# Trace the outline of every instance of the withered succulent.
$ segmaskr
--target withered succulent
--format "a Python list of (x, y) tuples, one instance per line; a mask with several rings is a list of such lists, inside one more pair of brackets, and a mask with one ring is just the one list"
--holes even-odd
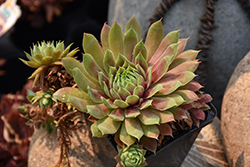
[(141, 41), (141, 31), (140, 24), (133, 16), (126, 25), (124, 37), (121, 26), (117, 22), (110, 28), (108, 25), (104, 24), (101, 34), (101, 46), (93, 35), (85, 33), (83, 39), (83, 48), (85, 52), (82, 64), (73, 58), (68, 57), (62, 59), (63, 65), (70, 75), (72, 75), (78, 87), (74, 88), (69, 87), (58, 90), (53, 96), (63, 102), (71, 104), (79, 110), (90, 114), (90, 120), (94, 122), (91, 127), (93, 136), (102, 137), (109, 134), (113, 134), (117, 144), (124, 148), (136, 144), (141, 144), (148, 150), (155, 152), (157, 147), (157, 143), (159, 136), (172, 135), (172, 130), (169, 123), (187, 119), (191, 120), (190, 127), (193, 121), (199, 126), (199, 121), (205, 119), (204, 109), (208, 108), (206, 102), (211, 101), (211, 97), (198, 91), (203, 86), (192, 80), (196, 76), (194, 72), (200, 63), (195, 59), (199, 51), (189, 50), (183, 52), (188, 39), (179, 39), (179, 30), (170, 32), (163, 40), (164, 32), (161, 21), (156, 22), (150, 26), (145, 43)]
[(32, 49), (30, 49), (31, 53), (31, 55), (25, 52), (26, 56), (29, 60), (29, 61), (24, 60), (20, 58), (21, 61), (28, 66), (33, 68), (37, 68), (32, 74), (29, 78), (30, 79), (35, 78), (33, 86), (37, 83), (41, 75), (44, 77), (46, 70), (49, 66), (57, 65), (61, 65), (61, 59), (65, 57), (71, 57), (75, 55), (78, 50), (79, 49), (75, 49), (70, 52), (69, 51), (72, 44), (70, 45), (65, 49), (64, 47), (64, 43), (62, 42), (57, 42), (55, 46), (53, 42), (42, 42), (35, 45), (34, 44)]

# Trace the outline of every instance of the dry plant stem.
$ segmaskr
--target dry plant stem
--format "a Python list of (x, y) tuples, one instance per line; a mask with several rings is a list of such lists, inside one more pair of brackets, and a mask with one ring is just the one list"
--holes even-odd
[(197, 58), (201, 60), (201, 62), (199, 66), (196, 71), (197, 76), (198, 75), (195, 79), (195, 81), (199, 82), (201, 85), (206, 86), (206, 75), (208, 67), (208, 61), (209, 53), (208, 53), (211, 46), (212, 40), (213, 42), (212, 34), (212, 30), (215, 28), (214, 23), (214, 6), (215, 0), (206, 0), (206, 4), (205, 5), (206, 9), (205, 14), (201, 19), (201, 30), (199, 33), (199, 39), (197, 45), (197, 49), (202, 51), (198, 54)]
[(48, 87), (54, 91), (55, 91), (63, 87), (71, 87), (75, 84), (73, 79), (61, 65), (53, 65), (55, 66), (51, 66), (46, 70), (48, 71), (47, 74), (43, 80), (44, 84), (45, 89), (48, 89)]
[[(76, 116), (72, 118), (72, 117), (80, 111), (76, 110), (72, 112), (69, 112), (65, 114), (61, 117), (59, 118), (58, 123), (58, 143), (60, 147), (60, 157), (58, 162), (55, 167), (60, 167), (61, 164), (64, 158), (65, 158), (66, 164), (68, 167), (70, 167), (70, 164), (68, 155), (69, 151), (69, 147), (71, 144), (71, 140), (70, 138), (71, 136), (68, 131), (71, 130), (76, 130), (80, 128), (79, 123), (83, 123), (80, 121), (75, 122), (75, 118)], [(73, 121), (74, 122), (73, 126), (70, 126), (71, 123), (69, 123)], [(72, 119), (70, 119), (71, 117)]]
[[(78, 119), (75, 123), (75, 118), (77, 119), (78, 115), (72, 118), (78, 111), (76, 110), (72, 112), (69, 112), (66, 104), (64, 103), (58, 102), (56, 107), (58, 112), (56, 114), (54, 120), (58, 120), (58, 144), (60, 148), (60, 155), (58, 163), (57, 162), (56, 167), (60, 166), (64, 158), (65, 158), (66, 164), (68, 167), (71, 165), (70, 164), (68, 156), (69, 151), (69, 147), (71, 144), (69, 130), (75, 130), (79, 128), (80, 128), (79, 123), (81, 123)], [(41, 76), (40, 81), (42, 83), (43, 87), (42, 86), (43, 91), (45, 91), (51, 88), (53, 92), (63, 87), (72, 86), (75, 84), (73, 79), (61, 65), (54, 65), (46, 68)], [(72, 127), (72, 123), (73, 121), (73, 125)]]
[(176, 2), (180, 0), (162, 0), (160, 4), (160, 6), (155, 9), (155, 13), (149, 20), (152, 25), (155, 21), (157, 21), (162, 18), (164, 17), (164, 16), (168, 11), (174, 4)]

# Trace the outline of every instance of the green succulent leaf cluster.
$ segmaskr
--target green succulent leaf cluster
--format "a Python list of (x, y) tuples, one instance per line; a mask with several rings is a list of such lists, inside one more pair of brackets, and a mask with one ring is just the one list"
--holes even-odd
[(82, 64), (73, 58), (67, 57), (62, 59), (63, 65), (69, 74), (73, 76), (78, 88), (63, 88), (54, 93), (54, 97), (63, 102), (71, 104), (79, 110), (90, 114), (95, 122), (92, 124), (91, 129), (93, 136), (102, 137), (108, 134), (113, 134), (117, 143), (122, 146), (130, 146), (136, 143), (140, 143), (148, 150), (155, 152), (157, 147), (157, 142), (159, 135), (172, 135), (172, 130), (168, 123), (180, 120), (187, 118), (187, 111), (189, 113), (196, 124), (198, 125), (200, 120), (204, 120), (205, 116), (203, 109), (207, 107), (205, 103), (211, 100), (211, 96), (199, 93), (198, 90), (203, 86), (192, 80), (196, 76), (194, 72), (200, 63), (195, 59), (199, 51), (189, 50), (183, 52), (188, 39), (179, 39), (179, 30), (171, 32), (164, 37), (164, 31), (161, 21), (157, 21), (149, 28), (145, 44), (141, 41), (141, 30), (140, 25), (136, 19), (132, 17), (127, 24), (123, 36), (123, 31), (120, 25), (116, 21), (112, 27), (104, 24), (101, 34), (101, 46), (93, 35), (85, 33), (83, 39), (83, 48), (85, 52)]
[(142, 149), (140, 149), (138, 145), (132, 145), (129, 147), (127, 147), (123, 149), (120, 149), (117, 157), (115, 158), (118, 159), (119, 164), (123, 167), (142, 167), (147, 165), (146, 161), (144, 156), (146, 152), (146, 150)]
[(36, 44), (38, 45), (33, 44), (33, 48), (30, 48), (31, 55), (25, 52), (26, 56), (27, 57), (29, 61), (24, 60), (20, 58), (21, 61), (28, 66), (33, 68), (37, 68), (29, 78), (31, 78), (29, 79), (35, 78), (34, 84), (32, 85), (35, 85), (39, 79), (40, 76), (43, 70), (47, 67), (51, 65), (61, 65), (62, 63), (60, 62), (62, 58), (67, 57), (71, 57), (75, 55), (78, 50), (79, 49), (75, 49), (70, 52), (69, 51), (72, 44), (70, 45), (65, 49), (64, 42), (57, 42), (55, 45), (54, 42), (47, 42), (47, 43), (43, 41), (43, 42)]
[(35, 93), (29, 90), (28, 89), (27, 97), (31, 102), (31, 103), (35, 104), (34, 103), (38, 102), (38, 105), (41, 109), (42, 107), (44, 108), (48, 108), (46, 107), (52, 108), (53, 104), (58, 101), (53, 97), (53, 92), (51, 90), (45, 91), (47, 92), (39, 91), (38, 91)]

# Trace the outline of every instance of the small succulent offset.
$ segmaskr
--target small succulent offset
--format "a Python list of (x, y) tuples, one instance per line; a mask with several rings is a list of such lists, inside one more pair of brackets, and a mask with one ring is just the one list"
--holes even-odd
[(33, 49), (30, 48), (31, 54), (31, 55), (25, 52), (26, 56), (29, 60), (29, 61), (24, 60), (20, 58), (21, 61), (28, 66), (33, 68), (37, 68), (29, 78), (30, 79), (35, 78), (33, 86), (35, 86), (41, 76), (44, 76), (47, 68), (52, 65), (60, 65), (62, 64), (60, 60), (65, 57), (71, 57), (75, 55), (78, 50), (77, 48), (73, 50), (69, 53), (70, 48), (72, 44), (67, 47), (65, 50), (64, 46), (64, 42), (59, 42), (54, 45), (54, 42), (41, 42), (41, 45), (39, 42), (37, 45), (33, 45)]
[[(172, 136), (172, 129), (169, 123), (184, 120), (191, 127), (193, 122), (199, 126), (200, 120), (205, 120), (205, 113), (202, 111), (210, 107), (205, 103), (212, 100), (211, 95), (199, 93), (199, 89), (203, 87), (192, 79), (196, 76), (194, 72), (200, 63), (195, 59), (199, 51), (189, 50), (183, 52), (188, 39), (179, 39), (179, 31), (171, 31), (163, 40), (164, 32), (161, 21), (156, 22), (150, 26), (145, 43), (141, 41), (141, 28), (139, 23), (133, 16), (127, 23), (124, 35), (121, 27), (116, 21), (112, 27), (104, 24), (101, 34), (101, 46), (93, 35), (85, 33), (83, 39), (83, 48), (85, 52), (82, 64), (73, 58), (67, 57), (62, 59), (63, 65), (69, 74), (73, 76), (78, 88), (67, 87), (61, 89), (53, 94), (56, 99), (66, 103), (70, 103), (79, 110), (90, 114), (89, 120), (93, 122), (91, 129), (93, 136), (100, 137), (110, 134), (114, 136), (115, 142), (125, 150), (119, 152), (118, 159), (121, 166), (145, 166), (145, 159), (136, 160), (136, 164), (130, 165), (133, 160), (125, 162), (128, 159), (137, 159), (137, 155), (123, 152), (137, 149), (137, 145), (141, 145), (146, 149), (155, 153), (160, 137), (167, 135)], [(143, 154), (143, 150), (139, 157)]]
[(132, 145), (129, 147), (124, 148), (126, 149), (120, 149), (118, 153), (118, 156), (116, 157), (118, 162), (120, 162), (120, 164), (116, 166), (118, 167), (121, 166), (132, 167), (139, 166), (137, 167), (145, 166), (146, 164), (144, 155), (146, 154), (146, 150), (140, 149), (138, 145)]
[(34, 93), (34, 96), (30, 99), (33, 104), (37, 102), (38, 102), (39, 107), (42, 108), (42, 107), (44, 108), (48, 108), (46, 107), (52, 108), (53, 104), (57, 102), (55, 98), (53, 96), (53, 92), (49, 90), (49, 91), (44, 92), (42, 91), (36, 91), (38, 92)]

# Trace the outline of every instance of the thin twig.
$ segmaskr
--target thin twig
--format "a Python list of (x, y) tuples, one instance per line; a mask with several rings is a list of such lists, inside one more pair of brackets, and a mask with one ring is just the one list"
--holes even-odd
[(212, 30), (215, 28), (214, 23), (214, 6), (215, 0), (206, 0), (205, 8), (206, 6), (205, 14), (201, 19), (201, 30), (199, 33), (199, 39), (197, 45), (197, 49), (200, 50), (201, 50), (198, 55), (197, 58), (202, 61), (201, 62), (196, 71), (196, 73), (198, 76), (194, 79), (198, 82), (204, 86), (206, 85), (206, 79), (208, 67), (209, 51), (210, 48), (213, 41), (212, 34)]

